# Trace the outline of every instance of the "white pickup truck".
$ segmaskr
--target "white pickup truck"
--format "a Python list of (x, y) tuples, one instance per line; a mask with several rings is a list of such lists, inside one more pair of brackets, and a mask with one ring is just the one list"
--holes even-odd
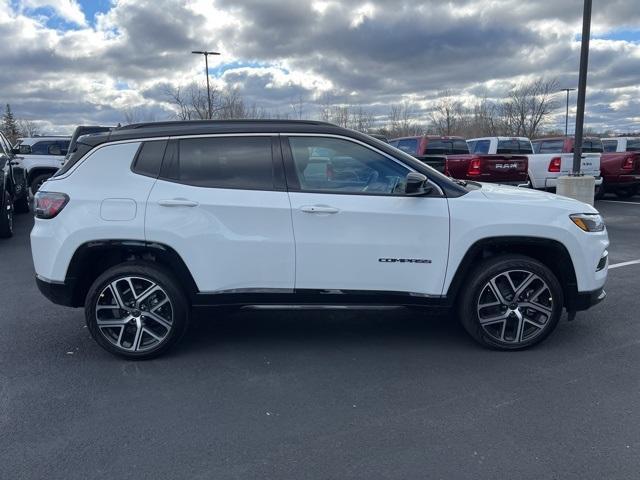
[[(566, 137), (543, 139), (532, 141), (525, 137), (486, 137), (467, 140), (471, 151), (480, 151), (490, 154), (526, 154), (528, 158), (528, 174), (530, 186), (535, 189), (550, 190), (555, 190), (558, 177), (571, 173), (573, 162), (573, 138)], [(583, 144), (583, 150), (581, 170), (585, 175), (590, 175), (596, 177), (596, 188), (602, 184), (602, 179), (600, 173), (600, 160), (601, 154), (591, 148), (587, 138)]]
[[(533, 187), (539, 189), (555, 190), (558, 177), (570, 174), (573, 168), (574, 137), (555, 137), (539, 139), (532, 141), (534, 154), (529, 156), (530, 179)], [(581, 172), (586, 175), (595, 177), (596, 192), (598, 192), (603, 182), (601, 175), (601, 158), (602, 146), (599, 139), (584, 138), (582, 147)]]
[(68, 149), (70, 137), (57, 137), (53, 136), (47, 137), (41, 137), (19, 138), (16, 143), (15, 147), (18, 151), (16, 159), (20, 167), (23, 168), (27, 176), (27, 183), (33, 194), (39, 189), (41, 185), (61, 167)]

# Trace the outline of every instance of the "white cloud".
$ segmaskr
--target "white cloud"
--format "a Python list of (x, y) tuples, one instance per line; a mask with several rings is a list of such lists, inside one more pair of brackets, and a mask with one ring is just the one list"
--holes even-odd
[(20, 5), (24, 8), (29, 8), (31, 9), (43, 7), (49, 7), (53, 9), (59, 17), (67, 21), (81, 26), (85, 26), (87, 22), (84, 14), (80, 6), (76, 0), (22, 0)]

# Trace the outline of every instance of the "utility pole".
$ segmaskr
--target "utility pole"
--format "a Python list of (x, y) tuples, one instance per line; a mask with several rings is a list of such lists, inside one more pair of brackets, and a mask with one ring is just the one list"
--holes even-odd
[(574, 145), (573, 167), (569, 176), (562, 176), (558, 178), (556, 191), (558, 195), (569, 197), (593, 205), (594, 201), (595, 185), (595, 178), (592, 176), (584, 176), (581, 172), (583, 133), (587, 78), (590, 32), (592, 5), (592, 0), (584, 0), (584, 7), (581, 52), (578, 91), (576, 122)]
[(580, 175), (583, 137), (584, 117), (586, 95), (587, 77), (589, 53), (590, 33), (592, 6), (592, 0), (584, 0), (583, 25), (582, 32), (580, 66), (578, 92), (576, 120), (574, 151), (573, 168), (572, 174), (575, 176)]
[(197, 54), (204, 55), (205, 61), (205, 70), (207, 86), (208, 112), (208, 119), (212, 119), (212, 110), (211, 99), (209, 78), (208, 63), (208, 55), (220, 55), (220, 53), (212, 51), (192, 51), (191, 54)]
[(566, 88), (559, 90), (561, 91), (565, 91), (566, 93), (566, 106), (565, 127), (565, 137), (569, 136), (568, 135), (568, 124), (569, 104), (569, 95), (571, 91), (575, 91), (577, 89), (573, 88)]

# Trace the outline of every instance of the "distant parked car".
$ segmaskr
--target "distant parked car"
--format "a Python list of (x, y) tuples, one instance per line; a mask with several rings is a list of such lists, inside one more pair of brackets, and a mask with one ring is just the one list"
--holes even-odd
[[(573, 154), (575, 141), (573, 137), (554, 137), (532, 140), (534, 154), (529, 156), (529, 176), (533, 188), (555, 191), (558, 177), (570, 174), (573, 168)], [(600, 170), (601, 163), (602, 143), (600, 139), (595, 137), (588, 137), (583, 139), (582, 151), (581, 172), (596, 178), (596, 195), (598, 195), (602, 182)]]
[(21, 212), (29, 211), (29, 207), (26, 188), (24, 171), (17, 164), (14, 154), (8, 141), (4, 135), (0, 131), (0, 238), (7, 238), (13, 236), (13, 217), (14, 211)]
[(43, 183), (55, 173), (62, 165), (64, 158), (67, 153), (70, 141), (70, 137), (52, 137), (42, 137), (20, 138), (16, 143), (15, 148), (17, 149), (19, 156), (17, 160), (26, 173), (27, 177), (27, 182), (33, 194), (35, 194)]
[(112, 131), (115, 127), (101, 126), (77, 126), (73, 133), (64, 159), (63, 164), (69, 159), (71, 155), (75, 150), (77, 141), (79, 137), (84, 135), (100, 133)]
[(601, 172), (603, 180), (603, 188), (600, 189), (596, 198), (602, 198), (606, 192), (612, 192), (621, 198), (628, 198), (640, 193), (640, 137), (620, 137), (616, 138), (602, 139), (603, 149), (603, 153), (601, 157)]

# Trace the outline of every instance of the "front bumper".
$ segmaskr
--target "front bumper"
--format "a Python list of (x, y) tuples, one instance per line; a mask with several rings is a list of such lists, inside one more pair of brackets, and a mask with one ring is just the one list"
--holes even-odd
[(572, 312), (587, 310), (603, 301), (606, 297), (606, 292), (603, 287), (597, 290), (589, 292), (578, 292), (573, 299), (569, 301), (566, 307), (567, 311)]
[(72, 282), (54, 282), (37, 275), (36, 276), (36, 283), (41, 293), (52, 302), (56, 304), (71, 307), (75, 307), (73, 295), (73, 287)]

